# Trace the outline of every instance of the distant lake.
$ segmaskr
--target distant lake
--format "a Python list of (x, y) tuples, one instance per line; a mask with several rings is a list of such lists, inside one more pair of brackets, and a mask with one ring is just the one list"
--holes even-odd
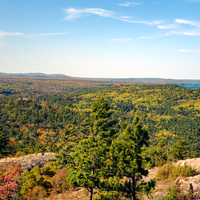
[(182, 86), (194, 89), (200, 87), (200, 84), (196, 85), (198, 84), (194, 85), (190, 84), (181, 84), (181, 86)]

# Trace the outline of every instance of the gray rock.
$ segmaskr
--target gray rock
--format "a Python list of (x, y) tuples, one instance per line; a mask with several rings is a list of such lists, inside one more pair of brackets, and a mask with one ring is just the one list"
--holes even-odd
[(30, 171), (33, 168), (37, 166), (40, 168), (42, 167), (49, 162), (49, 160), (53, 159), (57, 159), (55, 157), (55, 153), (38, 153), (36, 154), (32, 154), (24, 156), (19, 157), (17, 158), (13, 157), (11, 158), (1, 159), (0, 162), (1, 165), (5, 163), (12, 163), (12, 162), (20, 164), (23, 171), (26, 170)]

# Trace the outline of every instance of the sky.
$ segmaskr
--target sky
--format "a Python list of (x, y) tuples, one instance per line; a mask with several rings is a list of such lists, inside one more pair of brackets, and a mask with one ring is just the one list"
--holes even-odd
[(200, 0), (136, 0), (132, 1), (116, 0), (0, 0), (0, 72), (9, 73), (21, 73), (38, 72), (50, 74), (63, 74), (76, 77), (84, 77), (125, 78), (162, 78), (185, 79), (200, 79)]

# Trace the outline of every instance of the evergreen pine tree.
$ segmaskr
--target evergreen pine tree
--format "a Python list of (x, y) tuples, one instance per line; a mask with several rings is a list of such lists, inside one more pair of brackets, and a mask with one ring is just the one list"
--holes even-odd
[(189, 151), (189, 147), (186, 140), (179, 140), (171, 146), (173, 147), (171, 151), (173, 157), (178, 160), (184, 159), (187, 155)]
[(93, 191), (96, 186), (98, 188), (101, 181), (101, 171), (104, 166), (105, 161), (106, 157), (106, 152), (108, 151), (111, 144), (112, 140), (115, 136), (116, 132), (113, 127), (117, 122), (114, 120), (109, 120), (112, 113), (109, 109), (109, 105), (102, 97), (98, 97), (94, 103), (92, 107), (93, 114), (91, 114), (91, 120), (87, 120), (87, 122), (91, 121), (91, 124), (86, 124), (88, 125), (84, 129), (84, 137), (78, 144), (75, 148), (75, 150), (72, 156), (74, 164), (69, 167), (68, 171), (69, 175), (68, 178), (68, 182), (73, 186), (77, 186), (77, 187), (81, 186), (87, 189), (89, 192), (88, 200), (92, 200), (93, 196)]
[(9, 144), (9, 140), (8, 136), (7, 136), (5, 131), (4, 130), (2, 126), (0, 126), (0, 156), (2, 156), (8, 153), (9, 152), (8, 149)]
[(138, 123), (139, 119), (136, 117), (133, 122), (133, 129), (126, 123), (121, 125), (124, 130), (117, 139), (114, 139), (109, 150), (103, 176), (104, 176), (104, 180), (101, 184), (101, 188), (102, 192), (101, 194), (101, 199), (109, 199), (113, 191), (117, 192), (119, 197), (119, 195), (136, 200), (136, 191), (141, 191), (146, 193), (146, 194), (150, 193), (151, 189), (155, 186), (155, 180), (151, 180), (151, 181), (147, 183), (141, 182), (139, 185), (138, 183), (142, 178), (142, 176), (147, 176), (148, 172), (149, 171), (144, 168), (143, 164), (146, 158), (142, 157), (142, 151), (144, 146), (148, 146), (148, 142), (149, 138), (147, 130)]
[(75, 146), (77, 145), (79, 140), (80, 140), (78, 136), (79, 136), (76, 131), (77, 131), (77, 127), (70, 122), (69, 122), (61, 139), (62, 141), (60, 146), (61, 150), (60, 149), (59, 154), (56, 155), (57, 160), (54, 161), (54, 164), (59, 165), (61, 167), (63, 167), (72, 163), (73, 163), (72, 157), (74, 150)]

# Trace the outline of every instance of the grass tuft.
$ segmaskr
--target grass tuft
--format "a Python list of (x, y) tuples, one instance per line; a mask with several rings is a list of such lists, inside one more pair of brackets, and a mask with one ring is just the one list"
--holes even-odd
[(182, 165), (176, 165), (172, 163), (166, 163), (158, 169), (158, 171), (156, 175), (156, 179), (159, 180), (170, 180), (170, 179), (174, 180), (178, 177), (187, 177), (194, 176), (198, 174), (198, 172), (190, 166), (188, 165), (180, 166)]

